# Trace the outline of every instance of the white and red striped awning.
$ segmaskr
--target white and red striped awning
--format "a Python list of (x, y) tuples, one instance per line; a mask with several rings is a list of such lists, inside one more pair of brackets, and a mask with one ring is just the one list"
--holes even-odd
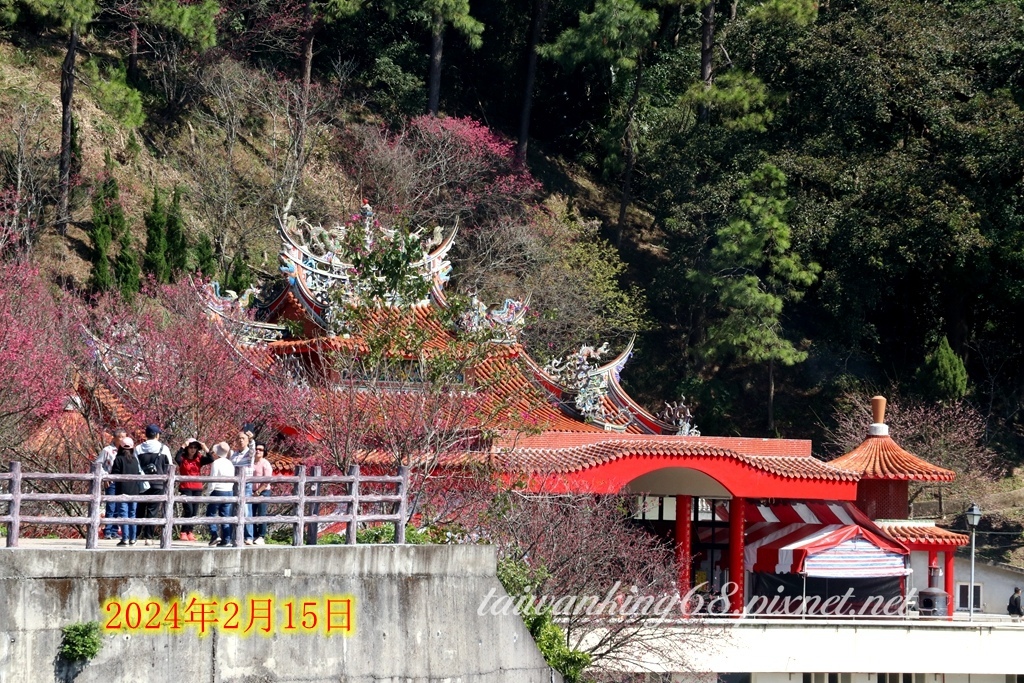
[(814, 577), (843, 578), (861, 578), (907, 575), (906, 560), (909, 551), (883, 532), (853, 506), (845, 503), (791, 503), (778, 505), (757, 505), (748, 507), (745, 540), (745, 566), (748, 571), (771, 573), (799, 573)]

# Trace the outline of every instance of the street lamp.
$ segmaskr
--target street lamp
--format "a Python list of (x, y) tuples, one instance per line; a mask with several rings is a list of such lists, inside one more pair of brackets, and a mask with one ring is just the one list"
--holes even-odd
[(968, 599), (969, 615), (969, 621), (973, 621), (974, 605), (975, 565), (975, 532), (982, 515), (980, 507), (976, 503), (972, 503), (971, 507), (967, 510), (966, 515), (967, 523), (971, 531), (971, 561), (970, 582)]

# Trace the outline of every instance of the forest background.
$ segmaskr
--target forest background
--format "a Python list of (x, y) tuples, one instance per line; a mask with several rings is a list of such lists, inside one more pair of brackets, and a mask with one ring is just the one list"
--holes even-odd
[(35, 263), (52, 286), (85, 299), (111, 289), (133, 296), (147, 275), (162, 283), (198, 269), (237, 292), (277, 277), (276, 206), (328, 225), (346, 220), (364, 197), (387, 219), (414, 227), (459, 224), (453, 288), (492, 301), (531, 295), (532, 316), (522, 341), (540, 361), (563, 356), (584, 343), (639, 341), (622, 383), (652, 411), (684, 396), (704, 434), (812, 438), (819, 457), (836, 456), (861, 440), (867, 420), (866, 396), (880, 391), (894, 397), (894, 436), (908, 449), (982, 483), (968, 493), (1013, 494), (1016, 478), (1000, 479), (1024, 458), (1024, 348), (1017, 330), (1024, 302), (1024, 75), (1024, 7), (1021, 2), (912, 1), (897, 7), (879, 0), (684, 2), (669, 0), (222, 0), (0, 0), (0, 238), (5, 254)]

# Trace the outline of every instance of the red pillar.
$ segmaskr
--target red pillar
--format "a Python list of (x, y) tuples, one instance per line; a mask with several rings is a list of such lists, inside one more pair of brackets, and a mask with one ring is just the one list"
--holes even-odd
[(949, 549), (944, 551), (945, 566), (944, 571), (944, 589), (947, 594), (947, 616), (952, 619), (954, 612), (954, 603), (955, 599), (954, 590), (954, 556), (955, 554), (953, 549)]
[(692, 550), (691, 544), (692, 524), (692, 498), (688, 496), (676, 496), (675, 545), (675, 557), (678, 579), (678, 588), (681, 596), (685, 596), (691, 587), (691, 572)]
[(741, 613), (744, 608), (745, 576), (744, 568), (745, 542), (744, 532), (745, 528), (745, 499), (735, 497), (730, 501), (729, 518), (729, 578), (735, 585), (736, 590), (731, 599), (730, 611), (734, 613)]

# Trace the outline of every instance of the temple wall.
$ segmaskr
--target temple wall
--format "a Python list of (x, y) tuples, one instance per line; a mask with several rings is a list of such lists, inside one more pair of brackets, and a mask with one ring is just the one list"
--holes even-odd
[(909, 515), (908, 494), (908, 481), (861, 480), (858, 484), (856, 506), (872, 519), (907, 519)]
[[(560, 678), (549, 670), (519, 616), (478, 616), (477, 609), (487, 594), (506, 595), (496, 578), (494, 550), (478, 546), (327, 546), (300, 548), (267, 546), (241, 549), (122, 550), (46, 549), (0, 549), (0, 683), (145, 681), (151, 683), (200, 681), (254, 683), (341, 681), (363, 683), (374, 681), (500, 683), (507, 681), (549, 683)], [(87, 621), (109, 623), (116, 608), (104, 613), (108, 599), (119, 598), (123, 604), (163, 603), (168, 609), (176, 600), (183, 609), (190, 596), (218, 601), (220, 623), (200, 636), (199, 625), (169, 622), (145, 631), (145, 614), (136, 629), (104, 632), (101, 652), (77, 672), (57, 659), (63, 625)], [(274, 610), (269, 622), (260, 614), (248, 636), (241, 633), (249, 616), (249, 599)], [(319, 623), (309, 631), (299, 626), (303, 619), (304, 600)], [(325, 628), (326, 601), (333, 597), (333, 633)], [(350, 599), (352, 622), (345, 622), (342, 598)], [(232, 598), (241, 604), (242, 614), (232, 623)]]

